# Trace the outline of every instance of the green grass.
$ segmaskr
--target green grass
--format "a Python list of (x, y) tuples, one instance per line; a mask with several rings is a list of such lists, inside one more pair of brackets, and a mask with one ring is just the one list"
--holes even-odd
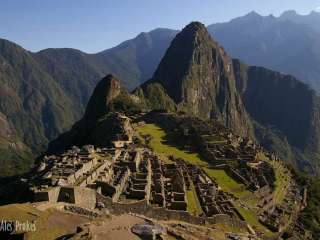
[(229, 176), (228, 176), (224, 170), (211, 169), (208, 163), (204, 161), (198, 153), (190, 152), (182, 150), (175, 146), (169, 145), (167, 139), (167, 135), (165, 131), (157, 125), (153, 124), (145, 124), (145, 125), (137, 127), (139, 134), (143, 136), (151, 136), (151, 138), (147, 144), (151, 149), (161, 156), (161, 158), (168, 162), (168, 156), (172, 155), (176, 157), (181, 158), (191, 163), (199, 166), (203, 168), (210, 177), (215, 179), (220, 187), (225, 191), (233, 194), (237, 197), (243, 197), (247, 196), (252, 193), (245, 189), (244, 185), (238, 183)]
[(285, 170), (284, 166), (280, 163), (276, 161), (270, 161), (264, 154), (260, 154), (259, 158), (262, 160), (269, 162), (272, 166), (275, 172), (275, 179), (274, 200), (275, 204), (281, 204), (285, 198), (285, 196), (287, 192), (287, 190), (290, 185), (291, 178), (286, 173), (285, 175)]
[(276, 161), (272, 161), (263, 154), (260, 154), (258, 159), (269, 162), (272, 166), (275, 172), (275, 180), (274, 199), (274, 203), (276, 204), (280, 204), (284, 201), (287, 190), (289, 188), (291, 180), (291, 177), (286, 174), (284, 166), (280, 163)]
[(202, 160), (201, 159), (198, 153), (190, 152), (179, 149), (175, 146), (172, 146), (168, 144), (166, 144), (167, 140), (166, 137), (166, 132), (162, 129), (154, 124), (145, 124), (145, 125), (137, 127), (138, 132), (143, 136), (151, 136), (150, 140), (147, 144), (152, 150), (161, 155), (169, 156), (172, 155), (178, 158), (181, 158), (192, 163), (198, 165), (205, 166), (208, 164)]
[(278, 204), (282, 203), (285, 198), (285, 196), (287, 192), (288, 187), (290, 186), (290, 182), (291, 180), (289, 176), (284, 173), (284, 167), (280, 164), (277, 162), (273, 162), (270, 164), (272, 164), (275, 170), (275, 174), (276, 180), (275, 185), (274, 196), (274, 200), (276, 204)]
[(244, 185), (239, 183), (234, 180), (229, 176), (227, 174), (224, 170), (215, 169), (205, 168), (205, 172), (212, 178), (214, 178), (220, 187), (225, 191), (231, 193), (235, 196), (239, 198), (248, 196), (253, 193), (249, 192), (251, 191), (246, 190)]
[(187, 209), (189, 213), (190, 213), (197, 216), (203, 213), (200, 203), (195, 190), (193, 183), (191, 183), (190, 190), (187, 191), (188, 209)]
[(259, 222), (258, 217), (254, 211), (247, 209), (244, 208), (237, 205), (236, 206), (237, 209), (244, 218), (245, 220), (255, 231), (263, 233), (267, 237), (271, 237), (274, 235), (273, 232), (272, 232)]

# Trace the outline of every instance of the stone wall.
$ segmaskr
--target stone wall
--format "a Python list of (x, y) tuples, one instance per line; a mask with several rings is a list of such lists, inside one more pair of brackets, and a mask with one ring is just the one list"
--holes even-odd
[(97, 193), (97, 202), (102, 202), (109, 211), (113, 214), (118, 215), (130, 212), (133, 213), (143, 215), (147, 217), (156, 219), (161, 220), (171, 220), (182, 221), (187, 222), (193, 224), (202, 225), (206, 223), (210, 223), (214, 224), (219, 223), (230, 225), (241, 228), (247, 228), (247, 224), (245, 222), (235, 218), (231, 218), (231, 217), (225, 214), (221, 214), (208, 218), (204, 217), (200, 217), (194, 216), (185, 211), (180, 211), (168, 210), (162, 207), (154, 207), (148, 204), (146, 200), (143, 200), (135, 203), (129, 204), (124, 204), (112, 202), (111, 198), (105, 197)]
[(34, 201), (38, 202), (43, 201), (47, 201), (51, 203), (63, 202), (80, 205), (79, 206), (91, 209), (95, 208), (96, 204), (96, 190), (87, 188), (79, 187), (55, 187), (42, 192), (36, 192), (34, 195)]
[(33, 197), (35, 202), (47, 201), (51, 203), (56, 203), (58, 199), (58, 196), (60, 191), (60, 187), (54, 187), (52, 188), (46, 189), (46, 191), (44, 191), (34, 192), (34, 196)]
[(74, 204), (75, 202), (75, 197), (74, 188), (72, 187), (61, 187), (59, 193), (58, 200), (56, 201), (61, 202), (71, 203)]
[(57, 202), (60, 190), (60, 187), (56, 187), (51, 189), (50, 188), (49, 195), (49, 202), (55, 203), (56, 202)]
[(94, 209), (96, 205), (96, 191), (93, 189), (78, 187), (74, 187), (75, 204), (79, 205), (79, 206), (91, 209)]
[(239, 183), (243, 184), (248, 187), (250, 184), (247, 180), (238, 173), (233, 169), (227, 165), (226, 164), (225, 169), (226, 173), (233, 178), (233, 179)]
[[(85, 178), (83, 178), (83, 179), (79, 184), (80, 187), (85, 187), (87, 185), (94, 183), (97, 179), (100, 174), (104, 169), (109, 167), (110, 163), (108, 162), (104, 162), (103, 164), (93, 171)], [(84, 171), (83, 173), (85, 173)]]

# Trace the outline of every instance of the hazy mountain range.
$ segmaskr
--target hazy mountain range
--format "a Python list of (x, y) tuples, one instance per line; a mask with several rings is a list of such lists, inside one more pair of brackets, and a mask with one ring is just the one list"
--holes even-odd
[(302, 81), (310, 85), (319, 92), (320, 88), (320, 29), (320, 13), (313, 12), (309, 15), (304, 16), (296, 14), (294, 11), (284, 12), (279, 18), (272, 16), (263, 17), (254, 12), (252, 12), (243, 17), (237, 18), (228, 23), (215, 24), (207, 26), (209, 31), (223, 46), (234, 58), (238, 58), (251, 65), (255, 65), (267, 67), (277, 71), (292, 74)]
[[(31, 162), (32, 153), (36, 154), (44, 150), (50, 141), (69, 128), (82, 114), (97, 81), (108, 73), (118, 76), (122, 81), (122, 85), (131, 90), (151, 78), (166, 50), (178, 31), (167, 29), (157, 29), (150, 32), (139, 34), (136, 38), (127, 41), (114, 48), (95, 54), (89, 54), (73, 49), (48, 49), (35, 53), (30, 52), (15, 44), (6, 40), (0, 40), (0, 120), (2, 125), (0, 133), (1, 147), (0, 164), (6, 167), (1, 168), (0, 174), (5, 175), (25, 170)], [(292, 74), (302, 81), (311, 85), (314, 89), (320, 90), (320, 59), (319, 36), (320, 14), (314, 12), (306, 16), (300, 16), (293, 12), (287, 12), (278, 18), (271, 16), (263, 17), (253, 12), (245, 16), (233, 20), (227, 23), (208, 25), (208, 30), (233, 58), (238, 58), (251, 65), (259, 65), (283, 72)], [(254, 117), (261, 140), (270, 146), (279, 147), (275, 142), (280, 141), (282, 147), (277, 151), (283, 151), (283, 155), (289, 155), (297, 152), (302, 155), (301, 167), (311, 162), (305, 152), (318, 148), (318, 139), (314, 137), (320, 120), (316, 119), (317, 97), (307, 86), (288, 76), (284, 76), (264, 69), (249, 68), (236, 62), (234, 64), (238, 90), (235, 96), (241, 94), (241, 101), (248, 102), (246, 108), (250, 115)], [(267, 95), (260, 95), (268, 88), (276, 91)], [(266, 112), (259, 111), (259, 106), (269, 109), (269, 115), (265, 116)], [(251, 101), (259, 101), (261, 105), (250, 105)], [(295, 113), (301, 110), (299, 119)], [(171, 96), (169, 91), (169, 96), (176, 101), (176, 96)], [(278, 104), (285, 99), (285, 105)], [(282, 111), (284, 106), (289, 110)], [(297, 150), (288, 151), (292, 147)], [(253, 83), (251, 79), (257, 79)]]

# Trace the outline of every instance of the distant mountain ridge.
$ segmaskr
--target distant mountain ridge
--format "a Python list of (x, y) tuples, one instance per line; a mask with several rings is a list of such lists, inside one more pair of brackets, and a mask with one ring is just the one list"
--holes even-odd
[(320, 99), (316, 92), (307, 85), (301, 82), (292, 76), (282, 74), (260, 67), (250, 67), (234, 59), (234, 64), (237, 82), (237, 87), (242, 97), (246, 109), (254, 123), (255, 129), (255, 136), (268, 150), (276, 152), (283, 159), (289, 160), (292, 164), (296, 165), (299, 169), (315, 173), (319, 171), (320, 154)]
[(283, 13), (280, 17), (268, 16), (262, 16), (254, 12), (249, 13), (245, 16), (234, 19), (226, 23), (212, 24), (207, 27), (209, 31), (233, 58), (238, 58), (251, 65), (261, 66), (292, 75), (311, 86), (319, 92), (320, 88), (320, 41), (320, 13), (314, 12), (308, 15), (300, 15), (292, 11)]
[(316, 31), (320, 31), (320, 27), (318, 23), (320, 22), (320, 13), (316, 11), (312, 11), (310, 14), (306, 15), (301, 15), (297, 13), (297, 12), (293, 10), (290, 10), (285, 12), (278, 18), (281, 20), (288, 21), (292, 21), (292, 22), (304, 24), (310, 26), (316, 30)]

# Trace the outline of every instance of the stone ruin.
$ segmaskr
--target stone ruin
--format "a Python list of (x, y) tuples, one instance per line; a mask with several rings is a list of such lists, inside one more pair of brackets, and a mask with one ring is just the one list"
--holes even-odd
[(62, 201), (65, 202), (83, 204), (88, 207), (94, 207), (95, 203), (95, 192), (91, 188), (99, 178), (103, 177), (107, 172), (111, 163), (108, 159), (111, 158), (109, 149), (95, 149), (92, 145), (88, 145), (81, 148), (75, 147), (60, 155), (45, 156), (39, 166), (35, 171), (30, 181), (30, 188), (34, 195), (35, 201), (47, 201), (53, 203)]
[(289, 187), (284, 197), (284, 201), (280, 204), (275, 204), (267, 205), (262, 211), (259, 217), (259, 221), (266, 226), (271, 230), (275, 232), (281, 232), (288, 227), (288, 224), (295, 223), (298, 219), (298, 215), (301, 210), (305, 207), (304, 199), (306, 194), (305, 189), (300, 188), (295, 182), (291, 182)]
[(259, 156), (260, 156), (266, 153), (261, 147), (249, 139), (232, 134), (227, 128), (217, 122), (207, 123), (207, 122), (192, 118), (183, 118), (177, 125), (175, 131), (179, 133), (184, 140), (187, 146), (194, 144), (198, 145), (198, 149), (207, 162), (214, 168), (224, 169), (230, 176), (238, 182), (245, 185), (247, 189), (253, 192), (266, 187), (272, 188), (275, 180), (275, 175), (272, 167), (267, 161), (260, 160)]
[(233, 205), (231, 201), (229, 196), (221, 190), (216, 182), (212, 179), (200, 168), (195, 165), (188, 163), (181, 159), (177, 159), (176, 161), (180, 169), (182, 169), (188, 190), (192, 183), (195, 187), (195, 190), (203, 211), (207, 217), (210, 217), (217, 214), (226, 214), (232, 217), (239, 218), (239, 213)]
[(124, 115), (120, 113), (116, 113), (118, 133), (115, 136), (114, 140), (112, 141), (113, 145), (117, 148), (122, 148), (126, 146), (131, 144), (133, 141), (134, 130), (133, 129), (131, 123), (131, 119)]
[[(168, 164), (161, 161), (158, 156), (149, 149), (135, 145), (133, 141), (133, 133), (129, 131), (130, 127), (125, 127), (128, 134), (116, 136), (118, 141), (114, 141), (114, 148), (96, 148), (88, 144), (80, 148), (74, 147), (59, 155), (47, 156), (43, 158), (30, 182), (30, 188), (34, 194), (34, 201), (47, 201), (51, 203), (62, 202), (72, 203), (87, 208), (96, 208), (98, 196), (110, 199), (111, 203), (128, 205), (130, 210), (135, 203), (146, 204), (142, 209), (158, 209), (159, 213), (169, 216), (171, 211), (176, 218), (180, 212), (183, 219), (187, 216), (189, 203), (187, 195), (188, 191), (193, 191), (200, 204), (203, 213), (197, 221), (209, 220), (219, 216), (227, 216), (231, 219), (244, 220), (233, 204), (234, 197), (222, 191), (214, 179), (210, 178), (203, 169), (184, 160), (171, 157), (172, 163)], [(260, 222), (275, 231), (280, 231), (286, 227), (288, 216), (292, 219), (296, 216), (290, 212), (297, 213), (300, 209), (295, 207), (295, 203), (301, 201), (301, 193), (293, 183), (286, 196), (283, 204), (277, 206), (272, 202), (274, 198), (272, 189), (275, 181), (275, 172), (269, 163), (259, 159), (259, 154), (263, 153), (272, 160), (279, 160), (273, 155), (268, 154), (248, 139), (235, 136), (219, 125), (212, 125), (210, 129), (200, 125), (202, 128), (197, 127), (196, 136), (200, 143), (202, 152), (213, 168), (223, 169), (234, 179), (254, 193), (258, 192), (263, 195), (260, 205)], [(185, 138), (193, 136), (194, 130), (183, 125)], [(123, 118), (124, 125), (129, 122), (127, 118)]]
[(116, 203), (131, 204), (135, 202), (144, 201), (151, 206), (178, 212), (187, 212), (188, 206), (187, 192), (192, 184), (194, 185), (195, 193), (200, 203), (206, 217), (211, 217), (218, 214), (225, 214), (231, 217), (240, 217), (226, 194), (220, 190), (217, 184), (200, 168), (194, 165), (188, 163), (181, 159), (174, 159), (173, 164), (166, 164), (161, 161), (157, 155), (153, 154), (150, 150), (143, 148), (112, 148), (114, 149), (100, 148), (95, 149), (93, 146), (88, 145), (81, 148), (74, 147), (61, 155), (45, 157), (38, 169), (37, 173), (33, 178), (31, 188), (34, 194), (34, 201), (47, 201), (51, 203), (62, 202), (72, 203), (83, 207), (94, 208), (96, 203), (96, 194), (100, 194)]
[(186, 211), (187, 210), (187, 206), (186, 189), (184, 178), (180, 167), (175, 164), (167, 164), (162, 167), (163, 171), (162, 174), (164, 187), (164, 191), (165, 205), (167, 209)]

